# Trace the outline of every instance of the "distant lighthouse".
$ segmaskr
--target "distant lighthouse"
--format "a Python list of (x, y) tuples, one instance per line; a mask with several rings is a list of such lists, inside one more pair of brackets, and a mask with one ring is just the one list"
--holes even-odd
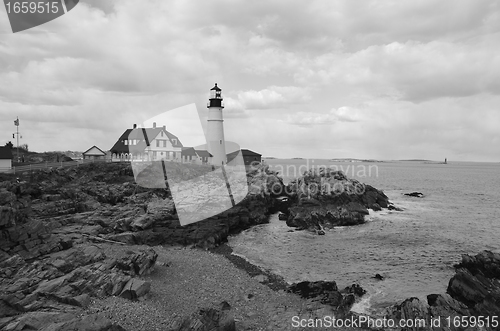
[(208, 151), (212, 156), (212, 165), (220, 166), (221, 165), (226, 164), (226, 154), (223, 124), (223, 110), (224, 106), (220, 88), (219, 88), (215, 82), (215, 86), (210, 90), (210, 97), (207, 105), (208, 111), (207, 135)]

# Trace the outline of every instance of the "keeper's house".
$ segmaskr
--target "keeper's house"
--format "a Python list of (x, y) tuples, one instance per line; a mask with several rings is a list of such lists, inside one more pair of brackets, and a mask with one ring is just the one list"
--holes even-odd
[(0, 172), (6, 172), (12, 169), (12, 152), (10, 148), (11, 147), (4, 146), (6, 147), (0, 147)]
[(167, 160), (181, 162), (181, 154), (183, 146), (179, 138), (166, 130), (166, 126), (158, 127), (153, 123), (153, 128), (138, 128), (135, 123), (132, 129), (128, 129), (122, 134), (118, 140), (110, 150), (112, 160), (118, 161), (141, 160), (145, 161), (160, 160)]

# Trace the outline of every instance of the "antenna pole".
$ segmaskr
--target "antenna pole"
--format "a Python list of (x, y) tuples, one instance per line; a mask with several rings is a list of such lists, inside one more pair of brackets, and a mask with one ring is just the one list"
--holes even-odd
[(19, 120), (17, 116), (17, 123), (18, 123), (16, 127), (17, 127), (17, 161), (18, 163), (20, 159), (19, 158)]

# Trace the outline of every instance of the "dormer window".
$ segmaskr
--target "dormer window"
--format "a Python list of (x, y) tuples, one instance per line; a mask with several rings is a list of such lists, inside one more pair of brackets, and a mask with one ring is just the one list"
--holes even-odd
[(124, 145), (128, 145), (128, 140), (124, 140)]

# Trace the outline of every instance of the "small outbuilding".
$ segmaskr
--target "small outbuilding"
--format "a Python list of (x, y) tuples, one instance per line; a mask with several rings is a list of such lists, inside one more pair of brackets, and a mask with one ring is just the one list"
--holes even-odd
[(0, 147), (0, 172), (4, 172), (8, 171), (12, 169), (12, 157), (13, 159), (11, 147), (6, 146), (4, 147)]
[(211, 162), (213, 155), (206, 150), (195, 150), (195, 151), (202, 163), (202, 164), (206, 164), (211, 163)]
[(96, 160), (101, 159), (105, 159), (106, 157), (106, 153), (96, 146), (95, 145), (86, 151), (82, 153), (84, 161), (86, 159), (92, 159)]
[(196, 150), (192, 147), (183, 147), (182, 150), (181, 155), (181, 159), (183, 163), (185, 163), (206, 164), (210, 162), (212, 157), (214, 157), (208, 151), (204, 150)]
[[(255, 152), (247, 149), (241, 149), (241, 151), (245, 166), (248, 166), (254, 164), (260, 164), (261, 162), (261, 154)], [(228, 162), (229, 162), (235, 158), (238, 154), (240, 150), (236, 151), (228, 154), (227, 157)]]

